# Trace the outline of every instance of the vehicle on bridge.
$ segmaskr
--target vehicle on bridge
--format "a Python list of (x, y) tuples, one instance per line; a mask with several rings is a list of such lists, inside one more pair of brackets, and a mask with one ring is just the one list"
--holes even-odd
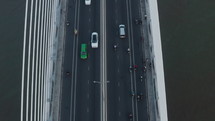
[(91, 5), (91, 0), (85, 0), (85, 5)]
[(91, 44), (92, 48), (98, 48), (98, 33), (97, 32), (93, 32), (91, 36)]
[(119, 32), (120, 38), (125, 38), (125, 25), (121, 24), (119, 26)]
[(83, 44), (85, 43), (81, 44), (81, 59), (87, 59), (87, 44)]

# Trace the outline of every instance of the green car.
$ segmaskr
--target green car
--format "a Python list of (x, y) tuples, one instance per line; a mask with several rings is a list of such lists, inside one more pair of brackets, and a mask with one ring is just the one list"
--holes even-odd
[(87, 57), (87, 44), (81, 44), (81, 59), (86, 59)]

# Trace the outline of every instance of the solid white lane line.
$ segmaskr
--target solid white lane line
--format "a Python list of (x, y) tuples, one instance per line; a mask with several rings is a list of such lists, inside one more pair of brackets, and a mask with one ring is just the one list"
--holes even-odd
[[(74, 76), (71, 80), (71, 99), (70, 114), (70, 121), (74, 120), (73, 119), (73, 115), (74, 115), (73, 111), (74, 107), (73, 108), (74, 97), (73, 99), (74, 95), (74, 78), (75, 80)], [(76, 39), (74, 38), (76, 38), (74, 34), (73, 39), (73, 47), (72, 62), (72, 68), (71, 66), (72, 70), (72, 74), (74, 75), (75, 71), (74, 73), (75, 69), (74, 71), (75, 65), (75, 53), (76, 55), (75, 51), (76, 49), (75, 50), (76, 46), (75, 42), (76, 44)], [(77, 19), (78, 3), (77, 1), (73, 1), (75, 2), (75, 10), (74, 14), (75, 12), (74, 19), (74, 29), (78, 29), (76, 27), (77, 20), (75, 19)]]
[(89, 107), (87, 107), (87, 113), (89, 113)]
[[(71, 121), (75, 121), (76, 120), (75, 116), (76, 117), (75, 113), (76, 115), (76, 90), (77, 76), (77, 62), (78, 56), (76, 53), (75, 62), (75, 74), (74, 75), (75, 77), (74, 82), (75, 80), (74, 87), (74, 101), (73, 105), (74, 104), (73, 112), (74, 116), (73, 114), (73, 120)], [(77, 29), (79, 29), (79, 25), (80, 13), (80, 1), (78, 1), (78, 9), (76, 10), (78, 10), (77, 14), (78, 12), (77, 17), (78, 15), (77, 20)], [(76, 48), (76, 52), (78, 52), (78, 37), (80, 36), (77, 36)]]
[(90, 14), (92, 11), (90, 6), (89, 11)]

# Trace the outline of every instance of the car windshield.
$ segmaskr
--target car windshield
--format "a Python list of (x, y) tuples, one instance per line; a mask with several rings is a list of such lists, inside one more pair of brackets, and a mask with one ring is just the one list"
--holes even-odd
[(92, 42), (95, 43), (97, 42), (96, 35), (93, 35)]

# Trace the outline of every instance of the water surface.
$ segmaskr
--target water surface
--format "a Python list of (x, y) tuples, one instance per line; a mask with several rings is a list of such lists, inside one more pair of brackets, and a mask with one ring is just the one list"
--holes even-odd
[(204, 0), (206, 1), (198, 0), (158, 0), (159, 8), (162, 42), (163, 53), (166, 85), (167, 97), (168, 115), (169, 121), (215, 121), (215, 87), (215, 34), (215, 1), (211, 0)]
[(0, 121), (19, 121), (20, 119), (20, 112), (21, 80), (22, 55), (23, 33), (24, 22), (25, 0), (1, 0), (0, 3)]

